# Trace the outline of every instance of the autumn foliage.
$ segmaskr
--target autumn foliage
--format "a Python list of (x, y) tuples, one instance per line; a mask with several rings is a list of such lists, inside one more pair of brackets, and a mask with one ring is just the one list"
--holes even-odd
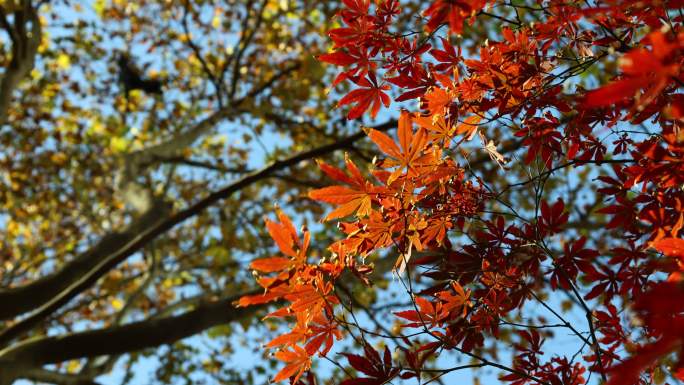
[[(336, 67), (338, 74), (331, 86), (349, 85), (337, 103), (348, 110), (348, 118), (376, 117), (382, 109), (400, 114), (395, 134), (368, 128), (367, 135), (383, 156), (362, 168), (347, 157), (342, 168), (319, 161), (320, 170), (329, 177), (330, 186), (312, 190), (308, 198), (327, 204), (330, 210), (322, 220), (338, 224), (340, 238), (330, 244), (325, 258), (309, 258), (311, 235), (307, 228), (299, 232), (283, 212), (277, 212), (278, 221), (265, 223), (281, 254), (251, 262), (264, 293), (241, 298), (240, 306), (278, 301), (278, 308), (267, 316), (289, 319), (290, 329), (267, 344), (284, 366), (273, 380), (303, 381), (316, 356), (325, 356), (356, 324), (343, 314), (349, 310), (336, 284), (351, 277), (370, 287), (374, 266), (366, 260), (379, 252), (394, 255), (393, 275), (405, 287), (411, 307), (391, 310), (402, 331), (394, 335), (375, 335), (376, 347), (361, 332), (356, 339), (363, 353), (342, 353), (354, 373), (343, 384), (380, 385), (396, 379), (434, 379), (452, 370), (490, 366), (500, 371), (500, 382), (513, 384), (580, 385), (593, 378), (615, 385), (684, 380), (684, 131), (680, 128), (684, 117), (683, 75), (684, 39), (682, 1), (535, 1), (526, 3), (476, 0), (438, 0), (424, 3), (417, 32), (393, 30), (403, 4), (395, 0), (346, 0), (338, 14), (341, 26), (329, 32), (333, 50), (317, 58)], [(608, 239), (596, 239), (592, 233), (571, 226), (576, 202), (543, 198), (544, 183), (551, 176), (566, 169), (592, 170), (599, 206), (585, 214), (593, 220), (602, 220)], [(568, 296), (584, 319), (584, 325), (570, 324), (557, 312), (557, 326), (584, 343), (581, 352), (543, 356), (549, 325), (510, 324), (505, 317), (528, 306), (548, 307), (548, 297)], [(526, 179), (511, 182), (506, 189), (495, 190), (469, 170), (467, 150), (474, 147), (483, 149), (501, 174), (518, 165), (535, 171)], [(610, 59), (617, 64), (612, 81), (590, 88), (574, 78)], [(466, 53), (458, 36), (485, 19), (498, 28), (489, 40), (479, 41)], [(527, 208), (501, 198), (510, 188), (535, 185), (540, 193)], [(427, 371), (429, 362), (446, 351), (456, 352), (470, 360), (471, 364)], [(487, 128), (499, 125), (522, 151), (522, 156), (511, 160)], [(488, 341), (509, 340), (512, 360), (494, 359), (485, 351)], [(416, 101), (416, 110), (399, 110), (405, 101)], [(646, 135), (633, 134), (638, 126), (646, 128)], [(494, 13), (508, 8), (507, 17)]]

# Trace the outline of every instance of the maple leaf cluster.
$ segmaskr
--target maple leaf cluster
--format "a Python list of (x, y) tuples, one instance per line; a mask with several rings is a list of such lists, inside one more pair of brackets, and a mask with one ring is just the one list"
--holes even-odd
[[(399, 0), (346, 0), (339, 16), (345, 26), (330, 31), (334, 51), (317, 57), (322, 61), (342, 67), (332, 86), (348, 81), (354, 88), (339, 99), (339, 106), (351, 105), (347, 118), (376, 117), (382, 105), (389, 107), (393, 88), (398, 92), (395, 101), (418, 100), (418, 111), (401, 110), (395, 137), (372, 128), (366, 132), (383, 156), (365, 173), (347, 156), (344, 170), (320, 161), (319, 167), (336, 184), (309, 192), (309, 198), (335, 206), (323, 220), (336, 221), (344, 237), (327, 247), (331, 256), (318, 261), (307, 260), (308, 231), (301, 244), (290, 221), (280, 212), (280, 223), (266, 222), (283, 255), (254, 261), (251, 268), (269, 276), (257, 278), (266, 294), (242, 298), (240, 306), (278, 300), (287, 304), (269, 316), (292, 318), (292, 330), (267, 344), (286, 365), (274, 379), (298, 381), (316, 353), (325, 356), (349, 325), (342, 317), (344, 300), (335, 287), (346, 272), (370, 286), (373, 268), (364, 258), (385, 249), (395, 254), (394, 275), (431, 282), (410, 295), (413, 308), (393, 312), (402, 329), (416, 329), (425, 339), (404, 337), (398, 359), (386, 348), (383, 357), (364, 340), (365, 357), (345, 353), (350, 366), (368, 377), (348, 379), (345, 384), (384, 384), (396, 377), (407, 379), (424, 377), (429, 360), (445, 350), (457, 352), (476, 362), (465, 367), (493, 366), (503, 371), (500, 380), (514, 384), (583, 384), (594, 373), (612, 385), (658, 382), (665, 364), (671, 377), (684, 381), (684, 133), (684, 99), (678, 91), (683, 85), (684, 17), (674, 15), (682, 1), (608, 1), (599, 6), (584, 2), (538, 1), (525, 6), (496, 1), (432, 1), (424, 7), (422, 33), (396, 34), (391, 25), (403, 14)], [(541, 186), (555, 171), (595, 167), (599, 208), (587, 214), (607, 221), (603, 227), (610, 240), (601, 240), (571, 228), (572, 202), (536, 196), (531, 210), (517, 210), (499, 198), (510, 188), (535, 184)], [(502, 169), (509, 161), (486, 136), (488, 126), (501, 124), (523, 153), (519, 163), (541, 171), (530, 179), (493, 192), (480, 178), (470, 175), (457, 150), (479, 135), (484, 149)], [(564, 327), (588, 349), (579, 361), (572, 357), (543, 355), (545, 328)], [(503, 22), (498, 39), (490, 38), (467, 55), (452, 36), (492, 15)], [(575, 93), (568, 90), (570, 80), (619, 54), (618, 73), (608, 83), (588, 92), (578, 83)], [(577, 304), (586, 320), (585, 333), (552, 310), (543, 297), (563, 291)], [(509, 322), (507, 315), (534, 305), (550, 309), (560, 325), (520, 325)], [(487, 340), (514, 341), (512, 363), (504, 365), (484, 356)], [(628, 127), (646, 123), (653, 131), (646, 135), (632, 135)], [(490, 14), (499, 8), (513, 7), (508, 17)], [(535, 23), (524, 23), (523, 11), (536, 15)], [(488, 209), (502, 205), (512, 209), (506, 214)], [(514, 335), (501, 331), (504, 325), (518, 327)]]
[[(364, 257), (376, 250), (396, 245), (402, 250), (394, 266), (399, 274), (405, 269), (414, 249), (420, 251), (439, 248), (448, 243), (447, 233), (464, 227), (468, 218), (478, 213), (486, 196), (482, 189), (465, 180), (463, 170), (443, 154), (438, 137), (431, 139), (425, 127), (415, 127), (413, 115), (405, 112), (399, 120), (398, 143), (383, 132), (371, 129), (367, 134), (387, 156), (372, 172), (372, 181), (365, 177), (350, 158), (346, 158), (346, 172), (323, 162), (319, 162), (320, 169), (339, 184), (310, 191), (310, 198), (337, 206), (324, 220), (349, 219), (339, 224), (346, 238), (330, 245), (331, 257), (321, 261), (309, 261), (306, 256), (311, 234), (305, 230), (301, 242), (290, 219), (282, 212), (278, 213), (280, 222), (266, 221), (266, 226), (282, 255), (254, 260), (250, 266), (258, 275), (257, 283), (265, 289), (265, 293), (243, 297), (238, 303), (239, 307), (274, 301), (286, 301), (287, 305), (271, 313), (267, 317), (288, 317), (294, 319), (291, 331), (272, 340), (265, 346), (278, 349), (274, 356), (287, 364), (275, 377), (276, 382), (293, 376), (295, 383), (311, 364), (311, 355), (327, 355), (335, 339), (341, 338), (342, 323), (335, 316), (335, 309), (340, 300), (334, 290), (334, 284), (346, 270), (351, 272), (369, 286), (373, 267), (363, 263)], [(451, 289), (443, 290), (436, 295), (442, 325), (452, 313), (467, 313), (467, 293), (455, 282)], [(399, 373), (395, 370), (388, 370), (381, 376), (374, 372), (380, 384)], [(432, 306), (428, 300), (419, 299), (426, 307)], [(379, 365), (390, 365), (386, 357)], [(402, 317), (412, 319), (405, 312)], [(356, 359), (350, 357), (353, 366)]]

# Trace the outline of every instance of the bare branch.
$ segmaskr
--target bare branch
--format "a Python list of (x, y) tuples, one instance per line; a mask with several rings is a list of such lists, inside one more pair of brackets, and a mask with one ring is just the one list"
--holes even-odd
[(156, 145), (137, 151), (125, 155), (126, 162), (125, 179), (129, 180), (134, 176), (143, 168), (152, 164), (157, 160), (178, 157), (182, 152), (186, 148), (213, 129), (219, 122), (241, 112), (240, 107), (245, 101), (256, 97), (269, 88), (277, 81), (299, 67), (299, 63), (294, 63), (274, 75), (263, 84), (254, 88), (245, 96), (235, 101), (230, 105), (217, 111), (191, 128), (172, 137)]
[(67, 374), (40, 368), (35, 368), (23, 372), (18, 378), (25, 379), (42, 383), (49, 383), (63, 385), (97, 385), (98, 383), (94, 381), (90, 375), (80, 374)]
[(76, 333), (63, 336), (47, 337), (22, 343), (0, 352), (0, 360), (20, 362), (35, 366), (66, 361), (74, 359), (127, 353), (174, 342), (193, 335), (214, 326), (231, 322), (251, 315), (262, 307), (256, 306), (245, 308), (236, 308), (231, 304), (244, 295), (255, 294), (255, 291), (248, 292), (214, 301), (208, 301), (197, 306), (197, 308), (180, 315), (146, 320), (125, 325)]
[(93, 247), (62, 267), (60, 271), (36, 280), (27, 285), (9, 289), (0, 289), (0, 303), (4, 304), (0, 308), (0, 320), (11, 318), (36, 308), (54, 298), (56, 294), (66, 290), (70, 284), (90, 271), (110, 253), (129, 242), (144, 230), (153, 226), (168, 214), (169, 208), (164, 206), (153, 206), (147, 212), (136, 219), (124, 230), (106, 235)]
[[(14, 25), (10, 25), (5, 14), (4, 9), (0, 13), (0, 24), (7, 32), (10, 36), (12, 41), (12, 58), (3, 75), (0, 81), (0, 125), (5, 124), (8, 118), (7, 112), (12, 101), (12, 94), (21, 81), (34, 67), (36, 53), (41, 41), (42, 33), (41, 24), (36, 10), (27, 2), (26, 6), (14, 12)], [(26, 31), (26, 23), (30, 23), (31, 31)]]
[(63, 336), (47, 337), (22, 343), (0, 352), (0, 363), (20, 363), (24, 369), (16, 377), (25, 377), (24, 373), (37, 373), (31, 369), (47, 364), (57, 363), (75, 359), (122, 354), (171, 343), (196, 334), (215, 326), (228, 323), (251, 316), (266, 305), (237, 308), (232, 304), (242, 296), (256, 293), (256, 290), (216, 300), (200, 303), (195, 309), (179, 315), (160, 318), (155, 318), (120, 326), (75, 333)]

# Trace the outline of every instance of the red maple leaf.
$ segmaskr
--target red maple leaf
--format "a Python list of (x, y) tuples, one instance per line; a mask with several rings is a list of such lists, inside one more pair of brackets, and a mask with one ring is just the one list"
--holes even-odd
[(348, 119), (355, 119), (361, 117), (366, 110), (370, 109), (371, 118), (375, 118), (380, 109), (382, 103), (386, 108), (390, 105), (391, 101), (390, 97), (384, 92), (390, 89), (390, 85), (378, 85), (377, 81), (372, 71), (367, 78), (363, 78), (356, 82), (359, 85), (366, 88), (362, 88), (353, 90), (339, 100), (338, 106), (343, 106), (349, 104), (354, 104), (347, 115)]
[(424, 11), (423, 15), (430, 18), (426, 26), (428, 31), (433, 31), (443, 23), (448, 21), (452, 33), (461, 33), (463, 28), (463, 23), (466, 18), (473, 16), (486, 5), (486, 1), (482, 0), (438, 0), (433, 2), (431, 6)]
[(645, 106), (651, 103), (661, 92), (680, 73), (681, 63), (670, 61), (670, 56), (680, 48), (678, 44), (668, 42), (665, 34), (660, 31), (655, 31), (647, 36), (644, 40), (650, 44), (653, 49), (639, 48), (629, 51), (621, 60), (621, 68), (625, 76), (621, 79), (598, 89), (591, 91), (586, 95), (583, 103), (584, 107), (599, 107), (608, 106), (627, 98), (637, 96), (637, 92), (643, 89), (644, 93), (638, 96), (637, 106)]

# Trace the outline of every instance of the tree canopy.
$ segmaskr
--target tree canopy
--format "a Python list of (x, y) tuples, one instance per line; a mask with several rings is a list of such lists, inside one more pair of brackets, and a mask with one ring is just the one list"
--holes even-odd
[(121, 383), (136, 383), (135, 372), (146, 367), (155, 381), (167, 383), (266, 383), (271, 380), (302, 384), (446, 383), (457, 379), (518, 385), (659, 384), (684, 380), (684, 132), (682, 1), (562, 0), (406, 0), (120, 1), (0, 0), (0, 60), (4, 69), (0, 82), (1, 197), (0, 385), (23, 379), (56, 384), (90, 384), (113, 372)]

